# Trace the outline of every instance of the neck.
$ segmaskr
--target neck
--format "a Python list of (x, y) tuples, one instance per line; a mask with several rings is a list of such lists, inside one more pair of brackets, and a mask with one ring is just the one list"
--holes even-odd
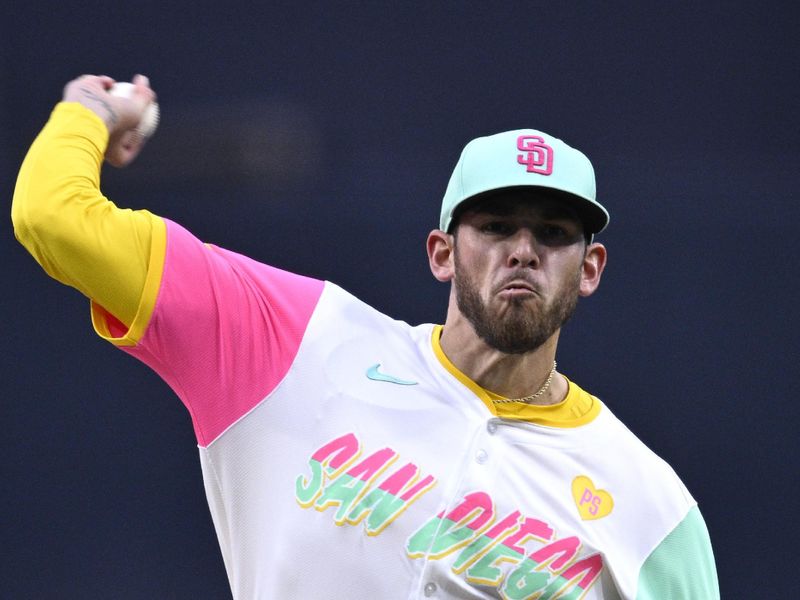
[[(544, 344), (535, 350), (524, 354), (507, 354), (489, 346), (486, 342), (477, 336), (471, 324), (460, 314), (454, 315), (450, 313), (443, 329), (440, 342), (442, 350), (452, 363), (463, 373), (483, 388), (507, 398), (521, 398), (533, 394), (542, 387), (553, 367), (559, 332), (554, 333)], [(563, 400), (568, 392), (568, 385), (564, 377), (556, 373), (548, 389), (531, 403), (539, 405), (555, 404)]]

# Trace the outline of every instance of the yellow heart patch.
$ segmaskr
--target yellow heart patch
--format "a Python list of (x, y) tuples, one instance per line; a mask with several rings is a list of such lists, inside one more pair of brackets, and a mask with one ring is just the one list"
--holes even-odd
[(592, 480), (588, 477), (582, 475), (576, 477), (572, 483), (572, 495), (580, 515), (583, 520), (590, 520), (602, 518), (610, 514), (613, 508), (613, 498), (607, 491), (595, 488)]

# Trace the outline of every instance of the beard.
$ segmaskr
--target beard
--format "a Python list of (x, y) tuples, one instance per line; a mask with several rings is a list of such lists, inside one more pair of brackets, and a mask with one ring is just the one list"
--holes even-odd
[(491, 309), (481, 298), (477, 286), (459, 261), (457, 251), (455, 257), (457, 276), (454, 281), (458, 308), (471, 324), (478, 336), (490, 347), (507, 354), (523, 354), (534, 351), (543, 344), (570, 319), (576, 308), (579, 294), (580, 278), (580, 270), (575, 278), (566, 282), (556, 293), (551, 301), (539, 308), (533, 305), (531, 298), (510, 298), (505, 315), (501, 315)]

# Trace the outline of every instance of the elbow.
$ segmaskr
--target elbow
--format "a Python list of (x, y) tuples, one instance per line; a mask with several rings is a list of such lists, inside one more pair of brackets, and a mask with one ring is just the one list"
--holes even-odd
[(37, 240), (47, 236), (47, 232), (53, 228), (53, 216), (40, 208), (32, 209), (23, 198), (19, 198), (19, 193), (15, 195), (12, 205), (11, 217), (14, 234), (17, 240), (31, 252), (34, 253)]
[(25, 202), (21, 197), (18, 189), (14, 195), (11, 210), (11, 220), (15, 237), (26, 249), (34, 236), (34, 226), (27, 217), (25, 207)]
[(53, 249), (62, 245), (65, 233), (64, 212), (63, 207), (58, 203), (37, 201), (37, 199), (16, 193), (12, 205), (11, 218), (15, 237), (37, 261), (47, 269), (47, 258)]
[(31, 175), (27, 159), (19, 174), (14, 191), (11, 208), (11, 218), (15, 237), (28, 250), (35, 255), (33, 246), (41, 230), (47, 227), (47, 222), (52, 220), (47, 215), (49, 204), (46, 197), (37, 191), (40, 187), (34, 184), (41, 179)]

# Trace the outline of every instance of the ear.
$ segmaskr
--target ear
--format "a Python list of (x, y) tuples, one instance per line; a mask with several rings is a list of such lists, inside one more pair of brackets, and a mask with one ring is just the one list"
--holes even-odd
[(580, 287), (579, 292), (581, 296), (589, 296), (596, 290), (599, 285), (602, 274), (606, 264), (607, 256), (606, 248), (601, 244), (597, 243), (593, 243), (587, 246), (582, 266)]
[(454, 236), (443, 231), (437, 229), (430, 232), (427, 239), (427, 252), (431, 271), (433, 275), (438, 281), (443, 282), (449, 281), (453, 278), (454, 270)]

